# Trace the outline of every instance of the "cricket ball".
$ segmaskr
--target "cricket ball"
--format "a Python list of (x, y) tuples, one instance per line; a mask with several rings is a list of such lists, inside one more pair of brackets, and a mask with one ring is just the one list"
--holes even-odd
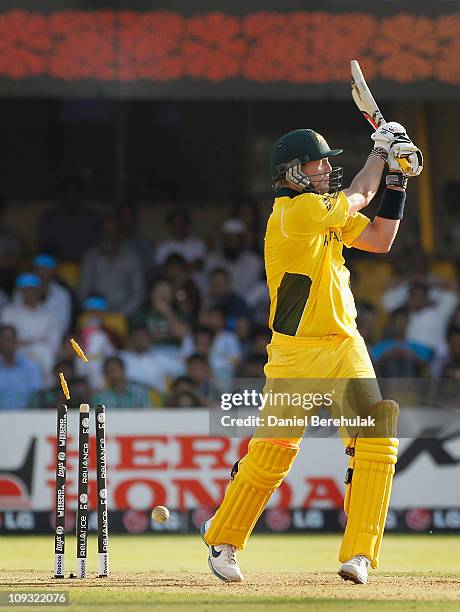
[(152, 519), (157, 522), (162, 523), (166, 522), (168, 520), (169, 516), (169, 509), (164, 506), (156, 506), (152, 511)]

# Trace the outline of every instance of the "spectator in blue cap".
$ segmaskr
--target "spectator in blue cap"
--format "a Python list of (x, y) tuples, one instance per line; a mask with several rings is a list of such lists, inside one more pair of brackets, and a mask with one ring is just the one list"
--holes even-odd
[(104, 297), (100, 296), (90, 296), (83, 301), (82, 307), (85, 312), (91, 311), (104, 312), (108, 311), (108, 305), (107, 301)]
[[(69, 330), (71, 320), (72, 302), (70, 291), (58, 282), (56, 278), (57, 261), (55, 257), (49, 254), (41, 253), (34, 256), (33, 263), (36, 274), (40, 277), (42, 283), (40, 290), (41, 303), (44, 310), (50, 313), (59, 329), (60, 333), (60, 341)], [(14, 304), (23, 304), (21, 292), (16, 290), (14, 297)]]
[(104, 381), (103, 364), (106, 358), (112, 356), (115, 352), (115, 347), (112, 341), (110, 332), (106, 325), (106, 316), (108, 313), (108, 303), (105, 297), (98, 295), (91, 295), (82, 302), (83, 313), (80, 317), (78, 323), (78, 329), (82, 347), (89, 361), (88, 363), (84, 363), (79, 360), (77, 363), (77, 373), (81, 376), (85, 376), (92, 388), (97, 388), (101, 387)]
[(48, 383), (51, 379), (52, 369), (60, 338), (60, 331), (52, 315), (44, 309), (41, 303), (42, 280), (36, 273), (23, 273), (18, 276), (15, 284), (21, 298), (21, 303), (8, 305), (2, 312), (2, 323), (16, 327), (19, 346), (22, 352), (39, 364)]

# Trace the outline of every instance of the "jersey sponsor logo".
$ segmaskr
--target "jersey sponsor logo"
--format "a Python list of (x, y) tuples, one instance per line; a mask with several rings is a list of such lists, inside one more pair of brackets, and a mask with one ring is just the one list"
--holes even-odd
[(324, 235), (323, 246), (327, 246), (330, 242), (334, 240), (338, 242), (342, 242), (342, 238), (341, 233), (338, 229), (331, 228), (326, 231)]

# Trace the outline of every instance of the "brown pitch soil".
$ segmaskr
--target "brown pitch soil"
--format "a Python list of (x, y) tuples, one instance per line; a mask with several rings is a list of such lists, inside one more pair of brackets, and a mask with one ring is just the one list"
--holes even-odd
[(279, 597), (323, 599), (372, 600), (400, 601), (407, 600), (420, 601), (459, 602), (460, 609), (460, 577), (456, 575), (429, 573), (431, 574), (390, 574), (378, 573), (372, 574), (367, 585), (357, 585), (342, 581), (335, 573), (252, 573), (247, 575), (244, 583), (225, 584), (209, 574), (190, 572), (116, 572), (108, 578), (97, 578), (93, 573), (85, 580), (70, 579), (56, 580), (48, 572), (27, 570), (19, 571), (3, 570), (0, 589), (5, 590), (80, 590), (97, 591), (102, 589), (107, 592), (127, 591), (132, 592), (179, 594), (183, 596), (187, 594), (225, 595), (275, 598)]

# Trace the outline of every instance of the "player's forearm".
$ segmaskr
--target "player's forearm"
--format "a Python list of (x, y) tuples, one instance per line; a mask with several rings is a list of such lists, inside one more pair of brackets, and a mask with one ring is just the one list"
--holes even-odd
[(385, 219), (377, 216), (372, 223), (375, 235), (375, 244), (377, 248), (376, 252), (383, 253), (389, 252), (396, 237), (400, 224), (400, 220)]
[(372, 224), (375, 229), (376, 243), (379, 247), (379, 252), (389, 252), (398, 232), (400, 221), (403, 215), (405, 199), (405, 192), (403, 188), (393, 187), (387, 187), (384, 194), (375, 218)]
[(399, 227), (400, 221), (376, 217), (373, 222), (369, 223), (365, 229), (360, 235), (352, 244), (353, 247), (364, 251), (375, 253), (386, 253), (390, 250), (398, 231)]
[(384, 162), (379, 156), (370, 156), (361, 170), (354, 178), (349, 188), (344, 190), (344, 192), (350, 204), (350, 215), (367, 206), (375, 195), (379, 187), (384, 167)]
[(365, 251), (377, 253), (385, 253), (389, 251), (393, 243), (398, 231), (400, 222), (403, 216), (405, 200), (405, 193), (401, 188), (395, 187), (387, 188), (384, 191), (375, 219), (365, 229), (352, 244), (354, 247)]

